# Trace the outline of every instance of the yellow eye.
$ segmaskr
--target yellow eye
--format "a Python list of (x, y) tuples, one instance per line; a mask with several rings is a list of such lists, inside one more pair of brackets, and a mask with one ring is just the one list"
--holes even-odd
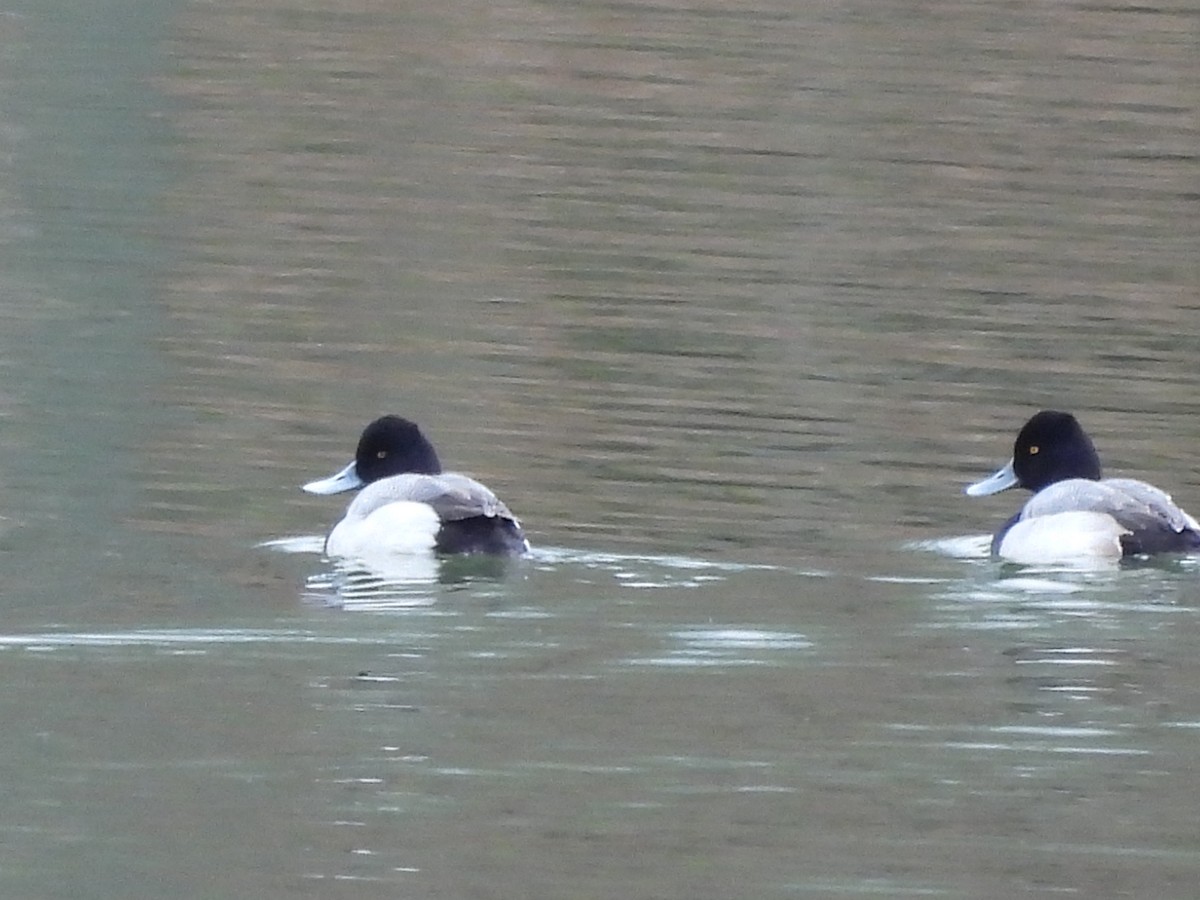
[(1039, 447), (1035, 445), (1030, 447), (1028, 451), (1029, 455), (1037, 455), (1039, 451)]

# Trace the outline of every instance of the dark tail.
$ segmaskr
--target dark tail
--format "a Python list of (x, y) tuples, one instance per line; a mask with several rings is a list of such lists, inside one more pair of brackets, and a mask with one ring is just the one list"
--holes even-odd
[(478, 516), (459, 520), (444, 522), (437, 536), (435, 550), (443, 554), (485, 554), (505, 556), (523, 555), (528, 549), (527, 541), (518, 523), (513, 520), (499, 517)]

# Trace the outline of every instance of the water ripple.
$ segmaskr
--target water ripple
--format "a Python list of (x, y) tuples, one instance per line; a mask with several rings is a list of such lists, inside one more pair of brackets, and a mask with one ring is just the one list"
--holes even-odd
[(34, 650), (50, 650), (69, 647), (90, 647), (99, 648), (140, 646), (165, 647), (185, 645), (282, 644), (342, 644), (387, 643), (386, 638), (340, 637), (303, 630), (285, 629), (141, 629), (111, 632), (48, 632), (25, 634), (0, 634), (0, 649), (15, 648)]
[(802, 634), (743, 627), (730, 626), (725, 628), (697, 627), (674, 631), (668, 634), (668, 639), (676, 644), (666, 655), (625, 660), (625, 664), (676, 667), (744, 666), (769, 665), (774, 664), (772, 654), (811, 649), (815, 644)]

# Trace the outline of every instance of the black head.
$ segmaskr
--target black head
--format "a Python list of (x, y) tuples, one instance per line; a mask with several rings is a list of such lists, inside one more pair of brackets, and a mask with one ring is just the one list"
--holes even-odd
[(355, 469), (360, 479), (366, 484), (401, 473), (438, 474), (443, 470), (434, 448), (415, 423), (398, 416), (388, 415), (375, 420), (364, 429), (358, 444), (355, 457)]
[(1101, 479), (1101, 464), (1093, 444), (1073, 415), (1063, 412), (1047, 410), (1035, 414), (1021, 429), (1014, 444), (1013, 457), (1013, 470), (1020, 486), (1035, 492), (1051, 484), (1073, 478), (1096, 480)]

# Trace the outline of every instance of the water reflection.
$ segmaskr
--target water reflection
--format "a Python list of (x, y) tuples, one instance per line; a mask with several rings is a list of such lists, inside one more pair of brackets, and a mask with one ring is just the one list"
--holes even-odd
[(673, 632), (667, 636), (669, 647), (668, 655), (629, 660), (629, 664), (644, 665), (697, 667), (783, 664), (779, 658), (781, 651), (809, 650), (814, 644), (803, 635), (797, 633), (779, 632), (735, 626), (720, 628), (696, 626), (685, 630)]
[[(782, 567), (646, 554), (618, 554), (540, 546), (523, 558), (505, 558), (486, 555), (462, 555), (440, 556), (429, 553), (386, 553), (349, 560), (322, 559), (323, 571), (308, 576), (305, 595), (316, 602), (349, 610), (370, 611), (399, 610), (433, 605), (442, 589), (473, 587), (478, 592), (484, 585), (526, 578), (532, 573), (571, 573), (577, 584), (596, 583), (596, 574), (603, 574), (604, 583), (627, 589), (694, 588), (725, 581), (741, 572), (783, 572)], [(261, 546), (281, 553), (323, 556), (323, 540), (317, 536), (303, 536), (265, 541)], [(795, 572), (800, 577), (822, 577), (821, 571)]]
[(1122, 642), (1162, 634), (1173, 622), (1182, 623), (1196, 616), (1195, 561), (1158, 559), (1152, 564), (1130, 564), (1103, 571), (1065, 567), (1033, 570), (992, 561), (976, 564), (957, 578), (946, 578), (931, 586), (929, 616), (920, 628), (935, 632), (1010, 635), (1018, 644), (1005, 650), (1005, 654), (1028, 664), (1025, 640), (1062, 642), (1046, 648), (1047, 658), (1036, 657), (1042, 664), (1052, 659), (1059, 665), (1099, 665), (1111, 650), (1084, 650), (1088, 640), (1100, 640), (1102, 648), (1112, 641)]
[(672, 555), (640, 554), (620, 554), (552, 547), (535, 548), (530, 558), (540, 569), (547, 570), (563, 567), (603, 573), (625, 588), (699, 587), (709, 583), (723, 581), (739, 573), (781, 571), (782, 567), (768, 565), (741, 563)]

